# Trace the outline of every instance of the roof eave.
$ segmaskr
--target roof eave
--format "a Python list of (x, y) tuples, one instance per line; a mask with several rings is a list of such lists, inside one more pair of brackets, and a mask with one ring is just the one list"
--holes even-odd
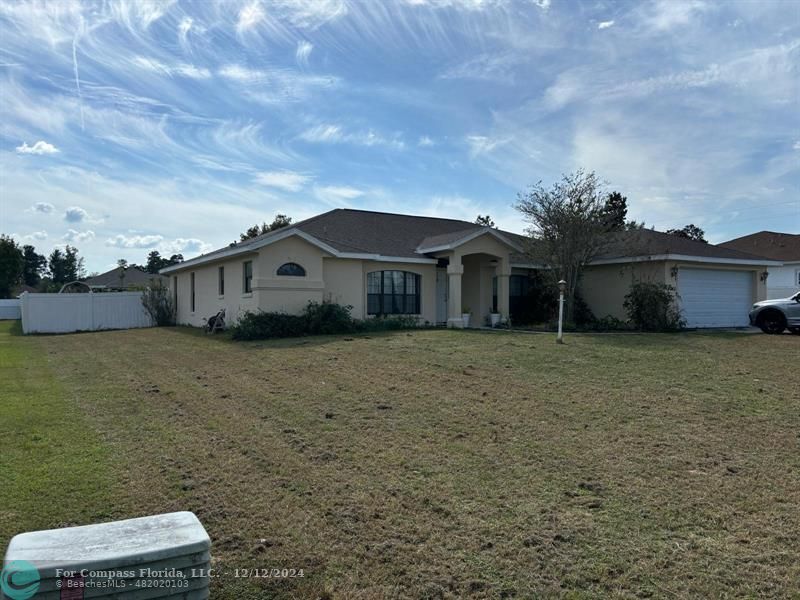
[(426, 247), (420, 246), (414, 251), (420, 254), (427, 254), (445, 251), (452, 250), (480, 236), (488, 234), (493, 236), (510, 247), (519, 252), (525, 251), (521, 246), (513, 242), (493, 228), (486, 227), (478, 229), (471, 233), (450, 243)]
[(645, 255), (625, 257), (619, 257), (604, 259), (596, 259), (590, 262), (589, 266), (612, 264), (661, 261), (668, 260), (686, 262), (756, 266), (782, 266), (784, 262), (765, 259), (743, 259), (737, 258), (715, 257), (675, 254), (666, 253), (657, 255)]

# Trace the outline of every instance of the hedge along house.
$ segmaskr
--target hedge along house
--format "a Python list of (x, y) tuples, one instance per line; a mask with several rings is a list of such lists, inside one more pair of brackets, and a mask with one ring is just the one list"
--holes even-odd
[[(525, 312), (531, 300), (527, 289), (539, 267), (524, 256), (525, 237), (464, 221), (346, 209), (336, 209), (298, 223), (163, 269), (161, 273), (170, 277), (170, 287), (176, 303), (178, 323), (197, 326), (224, 307), (230, 323), (245, 311), (272, 311), (298, 313), (311, 301), (329, 301), (352, 306), (353, 317), (363, 319), (381, 315), (414, 315), (423, 323), (463, 327), (462, 313), (470, 312), (470, 326), (483, 326), (491, 313), (499, 313), (501, 321)], [(675, 285), (689, 327), (724, 327), (747, 326), (750, 304), (765, 297), (765, 275), (767, 266), (781, 264), (750, 254), (648, 230), (611, 234), (602, 254), (585, 270), (579, 291), (595, 315), (626, 319), (623, 303), (633, 281), (644, 280)]]
[(352, 306), (352, 316), (362, 319), (383, 315), (415, 315), (421, 323), (446, 324), (451, 327), (463, 327), (462, 312), (471, 312), (471, 325), (482, 325), (492, 311), (496, 311), (504, 321), (509, 315), (509, 284), (513, 257), (522, 251), (522, 237), (464, 221), (344, 209), (336, 209), (290, 226), (235, 244), (164, 269), (160, 273), (169, 277), (179, 323), (198, 326), (208, 317), (224, 308), (230, 322), (244, 311), (271, 311), (298, 313), (311, 301), (329, 301)]

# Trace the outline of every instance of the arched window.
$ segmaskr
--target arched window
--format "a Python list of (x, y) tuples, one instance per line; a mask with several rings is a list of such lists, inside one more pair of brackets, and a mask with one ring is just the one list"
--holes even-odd
[(396, 270), (371, 272), (367, 274), (367, 287), (368, 315), (397, 314), (420, 314), (420, 276), (414, 273)]
[(302, 277), (306, 276), (306, 272), (304, 268), (300, 265), (296, 263), (290, 262), (282, 265), (277, 269), (277, 275), (282, 276), (291, 276)]

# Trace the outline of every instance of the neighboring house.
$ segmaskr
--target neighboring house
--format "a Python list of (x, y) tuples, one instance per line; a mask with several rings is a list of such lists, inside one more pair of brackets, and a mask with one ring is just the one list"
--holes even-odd
[(767, 292), (766, 299), (786, 298), (800, 290), (800, 234), (789, 234), (766, 231), (762, 231), (757, 233), (734, 239), (720, 244), (720, 246), (751, 253), (775, 260), (783, 262), (783, 266), (772, 266), (768, 267)]
[[(386, 314), (412, 314), (424, 322), (462, 327), (462, 309), (470, 309), (472, 326), (483, 325), (491, 311), (508, 318), (511, 306), (520, 301), (521, 285), (537, 267), (523, 256), (525, 237), (464, 221), (346, 209), (336, 209), (301, 222), (162, 269), (160, 273), (170, 276), (170, 287), (177, 306), (177, 322), (197, 326), (224, 307), (230, 322), (246, 310), (300, 312), (309, 301), (330, 301), (352, 306), (352, 313), (357, 319)], [(602, 257), (588, 269), (582, 287), (584, 296), (597, 317), (609, 314), (624, 318), (623, 299), (635, 277), (678, 284), (693, 326), (745, 326), (750, 305), (766, 293), (760, 276), (770, 261), (746, 254), (647, 230), (616, 236)]]
[(104, 273), (87, 278), (85, 282), (89, 287), (95, 290), (123, 290), (140, 289), (152, 285), (153, 282), (159, 281), (166, 286), (169, 284), (169, 279), (161, 275), (145, 272), (136, 267), (128, 267), (126, 268), (118, 267)]

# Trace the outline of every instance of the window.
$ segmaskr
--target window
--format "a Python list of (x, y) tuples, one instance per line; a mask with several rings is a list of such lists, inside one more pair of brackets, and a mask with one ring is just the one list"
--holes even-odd
[(800, 286), (800, 270), (797, 270), (796, 273), (796, 285), (799, 286)]
[(368, 273), (367, 278), (367, 311), (369, 315), (399, 314), (420, 314), (420, 275), (410, 272), (391, 270), (393, 271), (379, 271)]
[[(525, 302), (530, 291), (530, 282), (528, 277), (524, 275), (509, 275), (509, 309), (512, 314), (519, 314), (520, 309)], [(496, 275), (493, 279), (493, 312), (498, 312), (498, 281)]]
[(173, 307), (177, 312), (178, 300), (178, 277), (174, 275), (172, 279), (173, 283)]
[(293, 276), (302, 277), (306, 276), (306, 272), (304, 268), (300, 265), (296, 263), (290, 262), (282, 265), (277, 269), (277, 275), (282, 276)]
[(196, 308), (195, 299), (195, 273), (191, 271), (190, 278), (190, 302), (191, 312), (194, 313)]
[(243, 263), (243, 293), (247, 294), (252, 292), (252, 261), (247, 261)]
[(218, 269), (218, 296), (224, 296), (225, 292), (224, 266), (220, 266)]

